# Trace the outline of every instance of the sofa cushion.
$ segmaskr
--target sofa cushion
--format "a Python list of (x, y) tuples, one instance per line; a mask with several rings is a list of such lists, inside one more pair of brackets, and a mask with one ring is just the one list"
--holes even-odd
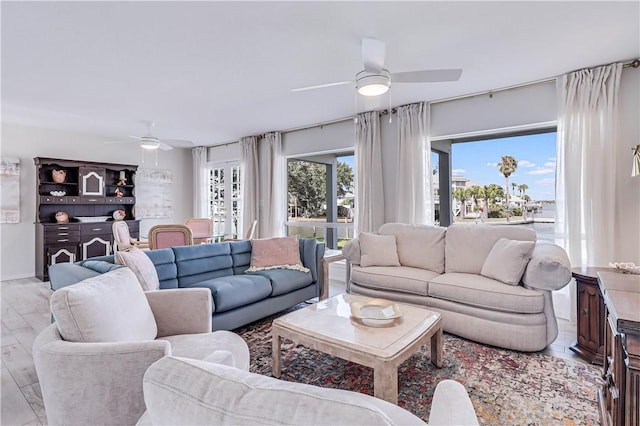
[(426, 269), (439, 273), (443, 273), (445, 266), (445, 239), (446, 227), (423, 225), (413, 225), (398, 223), (388, 223), (383, 225), (379, 229), (379, 233), (383, 235), (394, 235), (396, 238), (397, 252), (400, 264), (404, 266)]
[(358, 235), (361, 255), (360, 265), (364, 267), (369, 266), (400, 266), (397, 250), (395, 235), (381, 235), (369, 233), (362, 233)]
[(115, 255), (116, 263), (127, 266), (135, 275), (142, 288), (146, 291), (159, 289), (160, 284), (158, 276), (156, 271), (155, 266), (148, 256), (141, 250), (134, 246), (128, 249), (117, 251)]
[(290, 269), (305, 272), (309, 272), (308, 268), (304, 267), (301, 260), (299, 238), (297, 237), (281, 237), (251, 240), (252, 249), (251, 254), (251, 262), (250, 267), (244, 272), (252, 272), (264, 270), (279, 269)]
[(56, 321), (60, 334), (64, 340), (75, 342), (115, 342), (153, 340), (158, 336), (156, 322), (146, 297), (136, 277), (129, 268), (120, 268), (63, 288), (54, 292), (50, 299), (51, 311)]
[(521, 286), (512, 286), (477, 274), (455, 273), (446, 273), (431, 280), (428, 287), (428, 296), (466, 304), (472, 306), (508, 312), (527, 314), (539, 313), (543, 312), (544, 304), (544, 296), (542, 291), (527, 289)]
[(345, 390), (326, 388), (280, 380), (220, 364), (182, 358), (164, 357), (151, 365), (144, 375), (143, 386), (149, 424), (178, 424), (201, 425), (207, 424), (234, 425), (313, 425), (317, 424), (370, 425), (414, 425), (425, 424), (422, 420), (398, 406), (371, 396)]
[(178, 278), (180, 287), (186, 287), (203, 281), (226, 276), (233, 275), (233, 263), (229, 243), (206, 244), (202, 244), (190, 246), (172, 247), (176, 260)]
[(285, 269), (273, 269), (271, 270), (267, 270), (250, 273), (263, 276), (270, 280), (272, 289), (271, 295), (275, 296), (287, 293), (310, 285), (313, 281), (311, 273), (306, 273), (298, 271)]
[(270, 296), (272, 292), (271, 284), (269, 279), (263, 276), (250, 274), (232, 275), (207, 280), (197, 283), (190, 284), (185, 286), (186, 288), (199, 287), (209, 288), (212, 294), (214, 312), (223, 312), (264, 299)]
[(353, 265), (351, 273), (351, 281), (360, 285), (374, 289), (388, 290), (420, 295), (424, 296), (428, 295), (428, 291), (429, 281), (440, 275), (430, 270), (402, 266), (400, 267), (363, 267)]
[(480, 274), (486, 258), (496, 242), (501, 238), (524, 241), (536, 241), (536, 235), (533, 229), (518, 225), (454, 224), (447, 228), (445, 239), (445, 273), (454, 272), (476, 274)]
[(518, 285), (533, 251), (535, 244), (533, 241), (519, 241), (502, 238), (497, 241), (484, 262), (481, 272), (483, 276), (497, 280), (510, 285)]

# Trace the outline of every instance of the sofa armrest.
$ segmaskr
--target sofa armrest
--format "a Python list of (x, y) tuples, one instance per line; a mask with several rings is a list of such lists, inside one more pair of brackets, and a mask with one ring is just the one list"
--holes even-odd
[(564, 249), (555, 244), (538, 242), (535, 247), (531, 259), (526, 268), (522, 281), (525, 286), (545, 290), (557, 290), (562, 288), (570, 282), (571, 278), (571, 265), (567, 254)]
[(33, 344), (33, 358), (47, 412), (48, 424), (134, 424), (145, 409), (143, 397), (142, 380), (144, 373), (151, 364), (165, 356), (171, 355), (171, 346), (169, 342), (160, 340), (152, 341), (106, 343), (77, 343), (64, 341), (60, 336), (56, 324), (52, 324), (40, 333)]
[(446, 379), (437, 384), (434, 394), (428, 424), (431, 425), (479, 425), (478, 420), (472, 403), (463, 385), (453, 380)]
[(346, 243), (343, 247), (342, 252), (343, 255), (350, 264), (355, 265), (360, 265), (361, 256), (360, 247), (358, 238), (354, 238)]
[(156, 321), (158, 332), (158, 338), (167, 336), (211, 332), (212, 328), (212, 300), (211, 291), (207, 288), (182, 288), (151, 291), (145, 292)]

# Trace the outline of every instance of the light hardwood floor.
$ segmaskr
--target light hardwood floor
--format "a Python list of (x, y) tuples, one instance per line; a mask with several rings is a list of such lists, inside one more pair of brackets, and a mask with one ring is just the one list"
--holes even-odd
[[(47, 422), (39, 385), (31, 353), (34, 339), (40, 332), (50, 324), (49, 300), (51, 292), (48, 282), (41, 282), (35, 278), (5, 281), (0, 283), (1, 314), (1, 334), (0, 338), (2, 350), (1, 383), (1, 406), (0, 425), (45, 425)], [(569, 321), (559, 320), (559, 335), (556, 341), (543, 352), (554, 356), (581, 360), (568, 348), (575, 340), (576, 328)], [(344, 281), (340, 282), (332, 279), (330, 283), (330, 296), (344, 292)]]

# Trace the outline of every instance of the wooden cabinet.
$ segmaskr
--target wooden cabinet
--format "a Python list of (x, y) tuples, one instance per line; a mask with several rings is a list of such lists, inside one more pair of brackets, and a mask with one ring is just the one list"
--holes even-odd
[(595, 364), (603, 365), (605, 312), (604, 301), (599, 288), (597, 278), (597, 273), (601, 271), (612, 271), (612, 268), (598, 268), (581, 267), (572, 269), (572, 275), (576, 281), (577, 303), (577, 341), (569, 348), (574, 352), (588, 361)]
[(628, 275), (611, 272), (598, 272), (599, 287), (604, 299), (606, 316), (605, 331), (605, 347), (602, 383), (598, 392), (600, 405), (601, 423), (605, 426), (638, 426), (640, 422), (640, 275)]
[[(88, 162), (37, 157), (34, 161), (36, 168), (36, 276), (43, 281), (48, 280), (48, 266), (59, 262), (72, 262), (91, 257), (109, 254), (113, 252), (112, 217), (114, 210), (124, 210), (132, 237), (138, 238), (139, 221), (135, 220), (135, 177), (137, 165)], [(69, 223), (56, 223), (56, 212), (66, 212), (69, 218)], [(91, 218), (108, 218), (95, 222)]]

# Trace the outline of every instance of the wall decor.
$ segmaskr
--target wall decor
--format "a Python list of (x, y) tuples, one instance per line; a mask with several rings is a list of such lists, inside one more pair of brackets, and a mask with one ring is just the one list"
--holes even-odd
[(172, 179), (172, 173), (170, 170), (150, 169), (138, 169), (136, 177), (136, 200), (135, 215), (137, 219), (152, 218), (169, 218), (173, 217), (172, 199), (171, 193)]
[(0, 223), (20, 223), (20, 193), (19, 189), (20, 179), (20, 162), (19, 158), (0, 158)]

